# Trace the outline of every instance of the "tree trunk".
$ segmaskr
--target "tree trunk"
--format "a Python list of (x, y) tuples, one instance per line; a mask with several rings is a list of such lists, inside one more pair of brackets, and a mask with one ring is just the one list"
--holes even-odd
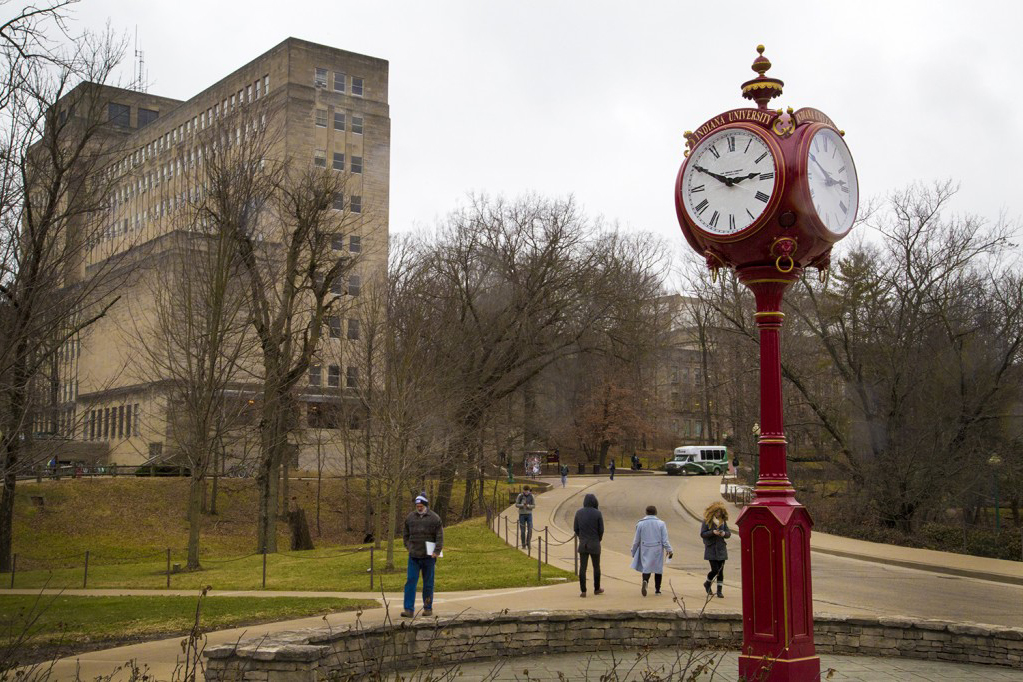
[(188, 508), (188, 517), (189, 527), (186, 570), (200, 570), (199, 553), (199, 543), (202, 515), (201, 510), (203, 489), (205, 488), (205, 479), (194, 470), (190, 482)]
[(290, 468), (291, 452), (286, 448), (281, 467), (281, 472), (282, 476), (281, 483), (281, 494), (279, 508), (279, 520), (287, 520), (290, 507), (289, 492), (289, 474)]
[(316, 528), (318, 537), (322, 536), (320, 521), (321, 502), (322, 482), (322, 445), (321, 440), (317, 436), (317, 449), (316, 453), (317, 459), (317, 472), (316, 495)]
[(387, 538), (385, 570), (391, 571), (395, 569), (394, 556), (394, 550), (397, 522), (397, 511), (400, 494), (400, 484), (396, 479), (390, 487), (387, 508), (388, 512), (387, 525)]
[(7, 411), (2, 437), (6, 439), (2, 463), (3, 489), (0, 495), (0, 572), (10, 572), (12, 567), (13, 521), (17, 467), (20, 463), (21, 447), (20, 435), (26, 431), (26, 413), (28, 380), (22, 345), (18, 351), (17, 364), (10, 370), (12, 377), (12, 384), (8, 390)]
[(223, 454), (219, 449), (214, 449), (214, 455), (212, 471), (212, 480), (209, 511), (209, 515), (217, 515), (217, 504), (219, 477), (220, 468), (224, 460)]

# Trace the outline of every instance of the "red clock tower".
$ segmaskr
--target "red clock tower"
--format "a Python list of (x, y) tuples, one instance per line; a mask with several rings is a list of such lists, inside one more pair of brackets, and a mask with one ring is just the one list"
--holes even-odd
[(811, 517), (797, 500), (787, 473), (780, 362), (779, 332), (784, 320), (781, 304), (784, 291), (810, 267), (826, 272), (833, 244), (846, 235), (855, 221), (858, 199), (857, 173), (843, 134), (825, 114), (813, 108), (770, 110), (767, 103), (782, 94), (783, 81), (765, 75), (771, 66), (760, 45), (752, 67), (758, 76), (742, 84), (742, 96), (757, 103), (757, 107), (733, 109), (719, 114), (685, 135), (688, 149), (675, 184), (675, 206), (686, 241), (706, 259), (709, 269), (731, 268), (755, 296), (760, 343), (760, 474), (753, 501), (739, 516), (744, 637), (738, 668), (745, 680), (817, 680), (821, 669), (814, 647), (810, 554)]

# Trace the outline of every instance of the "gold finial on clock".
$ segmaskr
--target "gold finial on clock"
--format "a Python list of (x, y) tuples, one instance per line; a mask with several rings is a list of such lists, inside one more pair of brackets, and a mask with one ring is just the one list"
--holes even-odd
[(767, 103), (772, 99), (782, 94), (783, 80), (765, 76), (765, 74), (772, 66), (770, 60), (763, 56), (764, 45), (757, 45), (758, 56), (750, 67), (757, 73), (757, 77), (742, 84), (741, 88), (743, 97), (755, 101), (761, 110), (767, 110)]

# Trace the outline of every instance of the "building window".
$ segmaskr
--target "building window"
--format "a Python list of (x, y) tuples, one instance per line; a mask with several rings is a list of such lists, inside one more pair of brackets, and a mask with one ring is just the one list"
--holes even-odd
[[(342, 295), (345, 293), (344, 284), (344, 276), (338, 276), (331, 282), (331, 293), (338, 295)], [(340, 338), (340, 322), (338, 322), (338, 336), (333, 338)]]
[(348, 278), (348, 294), (352, 296), (357, 296), (360, 294), (361, 286), (361, 276), (352, 274)]
[(158, 119), (159, 113), (156, 111), (139, 107), (137, 111), (138, 124), (138, 128), (142, 128)]
[(352, 196), (350, 200), (350, 209), (352, 213), (356, 213), (358, 214), (362, 212), (361, 196)]
[(333, 198), (332, 207), (335, 210), (343, 210), (344, 207), (343, 202), (343, 193), (339, 192), (334, 194)]
[(340, 378), (341, 374), (339, 365), (329, 365), (328, 370), (328, 387), (340, 387)]
[(117, 126), (126, 127), (130, 127), (130, 106), (111, 102), (108, 105), (108, 118), (111, 123)]
[(351, 95), (355, 96), (362, 97), (364, 93), (364, 79), (360, 77), (352, 77)]
[(360, 336), (360, 328), (358, 319), (348, 319), (348, 329), (347, 338), (350, 340), (358, 340)]
[(315, 114), (315, 125), (318, 127), (327, 127), (327, 109), (316, 109)]
[(308, 379), (309, 386), (313, 387), (317, 387), (321, 386), (322, 374), (321, 366), (318, 364), (313, 364), (309, 366)]
[[(336, 153), (336, 151), (333, 155), (333, 170), (344, 171), (345, 167), (345, 153)], [(354, 163), (354, 156), (353, 158), (353, 165)]]
[(118, 414), (117, 418), (118, 424), (118, 438), (123, 438), (124, 434), (125, 418), (125, 405), (118, 406)]
[(361, 236), (354, 236), (354, 235), (350, 237), (349, 244), (349, 251), (353, 253), (361, 252)]
[(319, 149), (314, 151), (314, 166), (322, 168), (326, 168), (326, 155), (325, 150)]
[(140, 421), (141, 415), (139, 403), (134, 404), (134, 436), (140, 436)]
[(353, 156), (351, 160), (351, 172), (354, 173), (361, 174), (363, 171), (363, 162), (362, 157)]
[(358, 368), (353, 366), (348, 366), (346, 369), (346, 386), (352, 388), (358, 387)]
[(340, 131), (345, 131), (346, 115), (344, 112), (337, 112), (337, 110), (334, 114), (334, 129)]
[(339, 316), (330, 316), (328, 319), (328, 325), (330, 338), (339, 339), (341, 336), (341, 320)]
[(352, 116), (352, 132), (356, 134), (363, 134), (363, 117), (357, 116)]
[(315, 67), (314, 86), (321, 88), (326, 88), (327, 84), (327, 69), (323, 68)]
[(125, 437), (131, 437), (132, 415), (132, 404), (127, 404), (125, 407)]
[(103, 408), (103, 439), (105, 440), (109, 439), (110, 435), (110, 408)]
[(356, 412), (352, 412), (349, 417), (349, 421), (348, 428), (351, 430), (361, 430), (361, 422), (360, 415)]
[(345, 92), (345, 83), (346, 77), (344, 73), (334, 72), (334, 83), (333, 87), (336, 92)]

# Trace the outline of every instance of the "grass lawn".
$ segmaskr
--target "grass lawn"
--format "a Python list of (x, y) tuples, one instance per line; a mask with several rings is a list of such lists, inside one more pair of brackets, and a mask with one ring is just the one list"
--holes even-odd
[[(26, 638), (19, 643), (18, 650), (55, 652), (55, 647), (77, 651), (104, 643), (134, 641), (184, 634), (190, 631), (196, 616), (197, 597), (168, 596), (140, 597), (32, 596), (2, 595), (0, 599), (0, 627), (7, 642), (24, 633)], [(311, 616), (378, 606), (374, 600), (332, 598), (206, 597), (201, 601), (200, 627), (207, 630)]]
[[(436, 588), (439, 592), (533, 585), (537, 584), (536, 561), (507, 545), (487, 528), (483, 520), (475, 519), (446, 528), (444, 556), (437, 564)], [(271, 590), (370, 591), (369, 556), (368, 546), (348, 546), (267, 555), (266, 589)], [(227, 555), (210, 553), (202, 559), (203, 571), (171, 574), (171, 589), (197, 589), (208, 585), (216, 589), (260, 589), (262, 582), (262, 555)], [(153, 556), (149, 561), (104, 560), (102, 556), (90, 561), (87, 586), (91, 588), (145, 588), (158, 589), (166, 587), (166, 557)], [(14, 584), (15, 588), (79, 588), (83, 587), (84, 557), (74, 557), (60, 568), (16, 570)], [(405, 580), (406, 554), (399, 541), (395, 548), (395, 572), (384, 572), (385, 552), (381, 549), (374, 553), (375, 579), (372, 592), (401, 590)], [(541, 583), (574, 579), (574, 574), (544, 564)], [(10, 574), (3, 574), (2, 585), (8, 587)]]

